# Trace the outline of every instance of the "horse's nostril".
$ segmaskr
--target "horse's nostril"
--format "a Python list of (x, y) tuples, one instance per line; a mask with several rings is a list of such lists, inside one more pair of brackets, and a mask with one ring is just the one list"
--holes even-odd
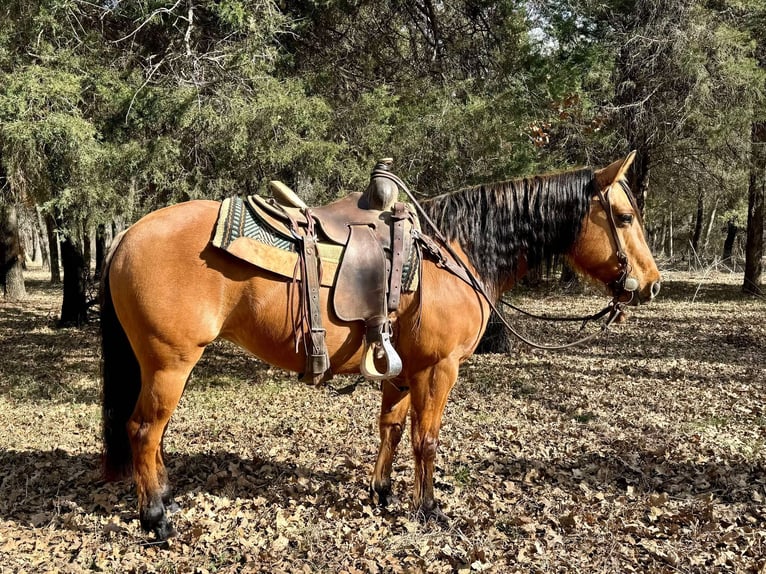
[(651, 297), (654, 298), (659, 294), (661, 287), (661, 282), (657, 281), (651, 284)]

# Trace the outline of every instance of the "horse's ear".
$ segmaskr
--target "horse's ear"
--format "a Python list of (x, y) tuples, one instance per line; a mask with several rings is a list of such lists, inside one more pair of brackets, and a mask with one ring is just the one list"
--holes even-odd
[(637, 152), (634, 149), (626, 158), (616, 161), (604, 168), (595, 171), (595, 177), (598, 184), (601, 189), (605, 188), (624, 177), (634, 160)]

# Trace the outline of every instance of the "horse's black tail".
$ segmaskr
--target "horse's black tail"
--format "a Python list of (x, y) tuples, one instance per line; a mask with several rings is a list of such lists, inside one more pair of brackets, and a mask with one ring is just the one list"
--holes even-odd
[(129, 474), (132, 469), (132, 453), (127, 428), (127, 423), (134, 410), (141, 387), (140, 367), (126, 334), (116, 314), (112, 299), (109, 281), (111, 260), (122, 236), (118, 236), (105, 260), (101, 277), (100, 302), (101, 303), (100, 322), (102, 341), (101, 371), (102, 381), (102, 411), (103, 465), (104, 475), (107, 480), (119, 479)]

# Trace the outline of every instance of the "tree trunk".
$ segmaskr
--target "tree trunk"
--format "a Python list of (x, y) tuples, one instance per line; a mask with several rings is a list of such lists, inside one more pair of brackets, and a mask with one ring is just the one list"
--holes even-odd
[(0, 282), (3, 287), (4, 299), (10, 301), (18, 301), (26, 298), (26, 293), (22, 269), (24, 258), (19, 235), (17, 207), (11, 203), (0, 207)]
[(761, 287), (762, 265), (762, 260), (764, 253), (764, 204), (766, 193), (766, 122), (754, 122), (752, 126), (750, 177), (749, 182), (747, 233), (745, 252), (745, 270), (743, 286), (743, 292), (760, 295), (764, 293)]
[(531, 287), (535, 287), (539, 286), (542, 281), (543, 277), (543, 273), (542, 264), (536, 266), (529, 269), (522, 279), (523, 284)]
[(705, 236), (705, 239), (703, 248), (706, 252), (708, 247), (710, 237), (715, 220), (719, 198), (716, 198), (716, 201), (713, 207), (710, 217)]
[(30, 231), (30, 241), (32, 245), (32, 253), (30, 258), (31, 262), (35, 263), (38, 259), (40, 247), (39, 244), (39, 237), (36, 229), (33, 227)]
[(90, 276), (90, 272), (92, 255), (91, 248), (91, 239), (90, 232), (86, 224), (83, 224), (82, 229), (82, 251), (84, 259), (85, 264), (86, 276), (88, 279)]
[(727, 233), (723, 249), (723, 253), (722, 257), (724, 261), (729, 261), (732, 257), (732, 252), (735, 239), (737, 234), (739, 230), (734, 220), (727, 221)]
[(672, 204), (670, 209), (669, 224), (669, 235), (668, 239), (669, 249), (668, 251), (670, 260), (672, 261), (674, 257), (674, 216)]
[(695, 220), (692, 237), (691, 238), (691, 246), (695, 256), (699, 254), (699, 242), (702, 234), (704, 214), (704, 199), (702, 190), (699, 190), (698, 194)]
[(87, 268), (78, 239), (67, 236), (61, 240), (61, 260), (64, 272), (63, 291), (63, 299), (60, 319), (58, 325), (62, 327), (67, 326), (79, 326), (86, 322), (87, 316), (86, 288), (87, 282)]
[(96, 229), (95, 246), (95, 278), (100, 279), (106, 248), (106, 229), (104, 224), (99, 224)]
[(560, 276), (559, 280), (559, 284), (563, 287), (567, 289), (571, 289), (576, 288), (579, 284), (579, 277), (566, 261), (562, 263), (562, 267)]
[(49, 250), (49, 259), (52, 284), (57, 284), (61, 282), (61, 277), (59, 259), (59, 248), (57, 238), (57, 225), (52, 215), (46, 213), (45, 221)]
[(50, 269), (50, 259), (49, 254), (50, 246), (47, 240), (43, 236), (43, 232), (47, 228), (40, 209), (36, 207), (37, 221), (36, 231), (38, 238), (42, 259), (42, 267)]
[(636, 199), (637, 206), (642, 217), (644, 216), (646, 199), (649, 189), (649, 178), (651, 166), (648, 146), (641, 146), (640, 150), (637, 148), (638, 153), (632, 167), (632, 174), (629, 179), (631, 189)]
[(509, 353), (512, 351), (513, 347), (511, 339), (505, 327), (496, 314), (492, 313), (488, 322), (486, 330), (475, 352), (476, 354)]

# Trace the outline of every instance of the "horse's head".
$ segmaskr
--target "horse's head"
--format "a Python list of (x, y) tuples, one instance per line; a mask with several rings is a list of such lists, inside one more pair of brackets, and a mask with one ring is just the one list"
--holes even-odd
[(576, 269), (606, 285), (620, 301), (636, 304), (650, 302), (660, 291), (660, 274), (644, 236), (642, 218), (627, 184), (626, 174), (635, 156), (634, 151), (629, 156), (595, 172), (594, 193), (591, 199), (590, 209), (579, 235), (569, 255), (570, 261)]

